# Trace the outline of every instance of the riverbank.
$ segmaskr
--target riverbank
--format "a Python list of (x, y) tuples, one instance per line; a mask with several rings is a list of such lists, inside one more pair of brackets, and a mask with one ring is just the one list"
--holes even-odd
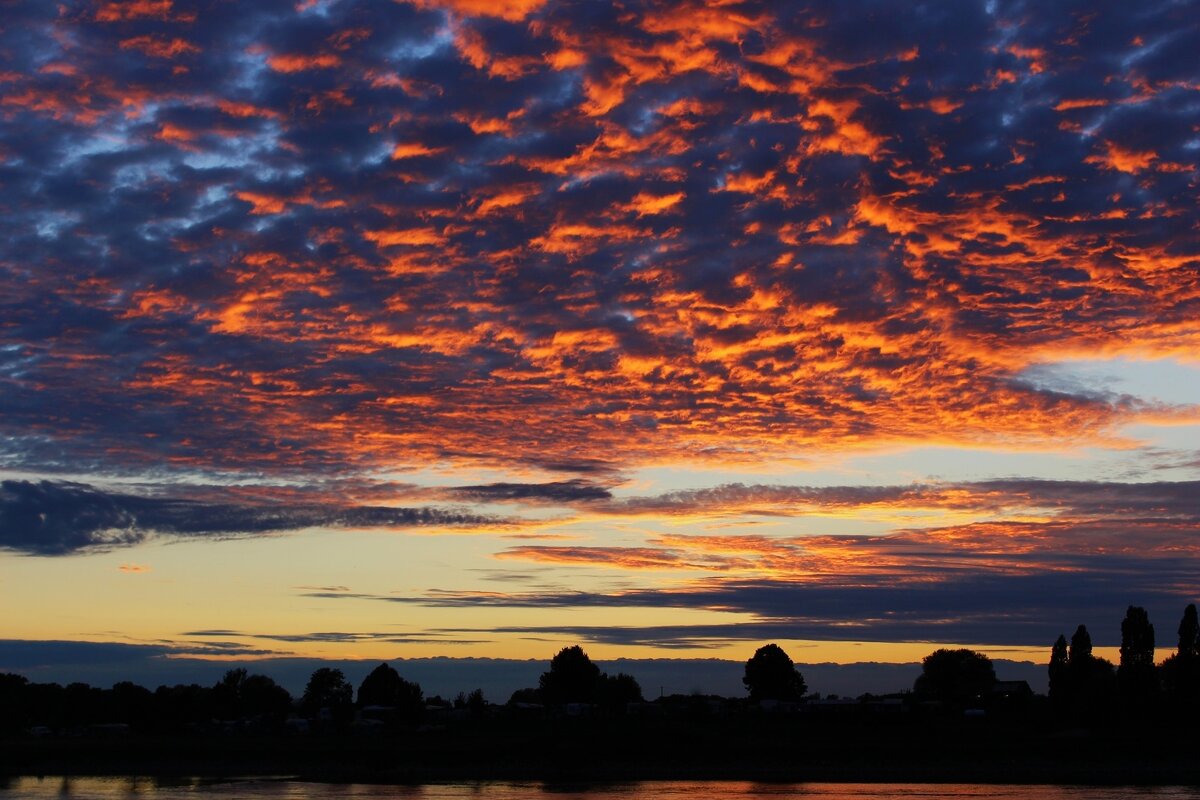
[(758, 718), (663, 723), (640, 720), (556, 720), (521, 726), (484, 722), (439, 729), (414, 729), (381, 733), (301, 736), (261, 735), (90, 736), (63, 738), (16, 738), (0, 741), (0, 775), (288, 776), (311, 781), (369, 783), (498, 780), (568, 782), (664, 780), (747, 780), (777, 782), (948, 782), (1107, 785), (1200, 785), (1196, 735), (1191, 729), (1133, 725), (1099, 729), (1030, 727), (967, 720), (839, 725), (816, 720)]

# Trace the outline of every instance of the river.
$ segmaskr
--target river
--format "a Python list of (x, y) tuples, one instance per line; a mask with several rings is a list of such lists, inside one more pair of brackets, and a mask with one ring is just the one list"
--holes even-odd
[(787, 800), (792, 797), (807, 800), (935, 800), (967, 798), (982, 800), (1137, 800), (1144, 797), (1165, 800), (1200, 800), (1200, 787), (1096, 787), (959, 784), (767, 784), (747, 782), (646, 782), (593, 786), (501, 782), (428, 784), (415, 786), (318, 784), (287, 780), (202, 781), (137, 778), (44, 778), (19, 778), (0, 783), (0, 800), (36, 800), (43, 798), (174, 800), (185, 798), (228, 798), (232, 800), (435, 800)]

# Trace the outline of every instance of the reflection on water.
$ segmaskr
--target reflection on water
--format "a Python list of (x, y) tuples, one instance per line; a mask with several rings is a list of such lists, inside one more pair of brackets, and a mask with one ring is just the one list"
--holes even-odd
[(340, 800), (346, 798), (365, 800), (650, 800), (785, 800), (792, 797), (807, 800), (867, 800), (967, 798), (986, 800), (1121, 800), (1147, 798), (1166, 800), (1200, 800), (1200, 790), (1180, 787), (1137, 788), (1130, 787), (1000, 786), (969, 784), (764, 784), (745, 782), (648, 782), (587, 787), (532, 783), (460, 783), (413, 786), (337, 785), (278, 780), (216, 781), (133, 778), (87, 778), (55, 777), (0, 780), (0, 800), (37, 800), (41, 798), (77, 798), (81, 800), (108, 800), (112, 798), (143, 798), (147, 800), (174, 800), (178, 798), (236, 798), (242, 800)]

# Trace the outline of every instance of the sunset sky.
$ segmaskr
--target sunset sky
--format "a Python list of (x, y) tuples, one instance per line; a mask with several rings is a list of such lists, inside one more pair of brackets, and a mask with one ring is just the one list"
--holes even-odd
[(1200, 2), (750, 2), (479, 0), (0, 0), (0, 640), (123, 644), (165, 657), (258, 658), (543, 657), (579, 642), (595, 657), (746, 657), (762, 642), (779, 641), (797, 661), (914, 661), (942, 642), (1042, 662), (1056, 636), (1086, 622), (1099, 645), (1114, 646), (1126, 605), (1147, 607), (1165, 657), (1184, 605), (1200, 600)]

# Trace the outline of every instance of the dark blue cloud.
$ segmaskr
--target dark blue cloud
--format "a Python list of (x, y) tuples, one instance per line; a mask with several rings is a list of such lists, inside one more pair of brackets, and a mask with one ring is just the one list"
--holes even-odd
[(67, 665), (124, 663), (145, 658), (158, 658), (171, 652), (171, 648), (163, 645), (130, 644), (126, 643), (43, 640), (23, 640), (5, 639), (0, 641), (0, 668), (9, 671), (24, 672)]
[(285, 532), (314, 527), (363, 527), (400, 528), (424, 526), (473, 526), (491, 524), (505, 524), (502, 520), (453, 509), (322, 505), (312, 504), (229, 502), (142, 496), (102, 491), (84, 484), (6, 480), (0, 483), (0, 548), (33, 555), (54, 556), (134, 545), (153, 535), (184, 537), (222, 537)]
[(583, 502), (612, 499), (612, 493), (608, 487), (583, 479), (569, 480), (535, 484), (501, 482), (479, 485), (453, 487), (445, 491), (452, 497), (463, 501), (485, 502), (531, 500), (555, 503)]
[(750, 615), (754, 622), (647, 626), (509, 626), (447, 630), (454, 635), (497, 633), (576, 638), (599, 643), (650, 646), (667, 649), (718, 646), (731, 640), (754, 641), (773, 639), (840, 641), (976, 643), (1016, 646), (1048, 646), (1060, 634), (1086, 623), (1098, 645), (1113, 646), (1120, 644), (1120, 621), (1130, 603), (1148, 608), (1153, 619), (1170, 628), (1194, 596), (1178, 587), (1196, 584), (1197, 572), (1192, 566), (1148, 565), (1133, 560), (1108, 564), (1108, 570), (1091, 563), (1086, 573), (1029, 572), (1022, 575), (976, 575), (969, 564), (939, 572), (937, 580), (907, 582), (852, 574), (836, 581), (808, 583), (782, 580), (718, 580), (666, 592), (657, 588), (613, 593), (581, 592), (512, 593), (432, 592), (423, 596), (375, 596), (347, 593), (311, 593), (306, 596), (331, 599), (352, 598), (434, 607), (465, 608), (483, 606), (538, 609), (589, 608), (705, 609)]

